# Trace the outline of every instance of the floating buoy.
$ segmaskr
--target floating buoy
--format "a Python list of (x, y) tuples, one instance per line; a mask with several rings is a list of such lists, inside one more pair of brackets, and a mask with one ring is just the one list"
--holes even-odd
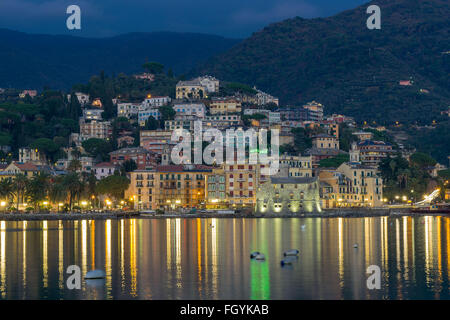
[(265, 260), (265, 255), (261, 253), (257, 255), (256, 254), (255, 260)]
[(296, 257), (290, 256), (288, 257), (284, 258), (286, 259), (281, 260), (281, 266), (287, 265), (291, 265), (296, 259)]
[(87, 272), (85, 276), (85, 279), (104, 279), (105, 277), (105, 272), (102, 270), (94, 270)]
[(358, 248), (358, 244), (354, 244), (353, 247), (354, 248)]
[(260, 254), (260, 252), (252, 252), (250, 256), (251, 259), (255, 259), (256, 257), (256, 256)]
[(297, 256), (299, 254), (299, 250), (295, 249), (292, 249), (284, 252), (284, 256)]

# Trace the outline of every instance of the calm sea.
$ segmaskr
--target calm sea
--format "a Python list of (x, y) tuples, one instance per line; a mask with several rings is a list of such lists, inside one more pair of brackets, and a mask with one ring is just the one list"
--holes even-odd
[[(60, 221), (0, 222), (0, 299), (450, 299), (450, 217), (428, 217), (327, 218), (259, 219), (145, 219), (90, 221)], [(88, 270), (101, 269), (106, 272), (106, 279), (89, 282), (82, 280), (80, 290), (67, 288), (66, 282), (69, 276), (66, 271), (69, 265), (79, 265), (83, 276)], [(367, 268), (373, 264), (381, 268), (381, 289), (367, 289)], [(291, 266), (282, 267), (280, 263), (284, 250), (298, 249), (301, 253)], [(253, 250), (265, 253), (266, 261), (253, 261), (248, 257)]]

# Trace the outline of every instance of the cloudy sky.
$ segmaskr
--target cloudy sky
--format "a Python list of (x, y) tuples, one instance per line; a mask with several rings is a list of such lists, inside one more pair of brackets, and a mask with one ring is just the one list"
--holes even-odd
[[(344, 10), (350, 9), (369, 1), (367, 0), (67, 0), (0, 0), (0, 28), (5, 28), (32, 33), (67, 34), (95, 37), (110, 36), (130, 32), (169, 31), (209, 33), (238, 38), (246, 37), (270, 23), (297, 16), (308, 18), (329, 16)], [(69, 31), (66, 27), (66, 8), (73, 3), (81, 8), (81, 31)]]

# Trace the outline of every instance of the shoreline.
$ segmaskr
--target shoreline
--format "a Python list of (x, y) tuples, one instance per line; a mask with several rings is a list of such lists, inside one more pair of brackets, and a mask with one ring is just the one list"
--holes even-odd
[(194, 214), (188, 213), (178, 213), (157, 214), (134, 212), (116, 212), (94, 213), (43, 213), (39, 214), (27, 213), (0, 213), (0, 221), (34, 221), (57, 220), (69, 221), (78, 220), (97, 220), (120, 219), (148, 219), (195, 218), (203, 218), (201, 219), (212, 218), (226, 219), (235, 218), (254, 218), (258, 219), (263, 218), (345, 218), (381, 217), (390, 216), (394, 217), (407, 216), (430, 216), (428, 215), (445, 216), (449, 214), (441, 213), (423, 213), (411, 212), (409, 208), (393, 209), (389, 208), (383, 209), (375, 209), (360, 208), (356, 209), (325, 209), (321, 212), (304, 213), (300, 214), (284, 213), (271, 213), (262, 215), (258, 215), (245, 213), (225, 214), (213, 213), (198, 213)]

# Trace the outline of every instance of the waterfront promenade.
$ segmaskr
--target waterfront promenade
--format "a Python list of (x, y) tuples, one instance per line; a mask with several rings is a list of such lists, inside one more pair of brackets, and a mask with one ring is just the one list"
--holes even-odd
[[(172, 212), (167, 212), (162, 214), (139, 212), (132, 212), (116, 211), (96, 213), (89, 212), (87, 213), (0, 213), (0, 221), (30, 221), (53, 220), (100, 220), (129, 218), (152, 219), (187, 218), (328, 218), (341, 217), (345, 218), (358, 217), (406, 216), (413, 216), (434, 215), (429, 213), (425, 214), (411, 212), (409, 208), (378, 208), (374, 209), (362, 208), (356, 208), (350, 209), (326, 209), (321, 212), (303, 213), (275, 213), (256, 214), (252, 212), (221, 213), (213, 212), (182, 213)], [(443, 214), (436, 213), (438, 216)]]

